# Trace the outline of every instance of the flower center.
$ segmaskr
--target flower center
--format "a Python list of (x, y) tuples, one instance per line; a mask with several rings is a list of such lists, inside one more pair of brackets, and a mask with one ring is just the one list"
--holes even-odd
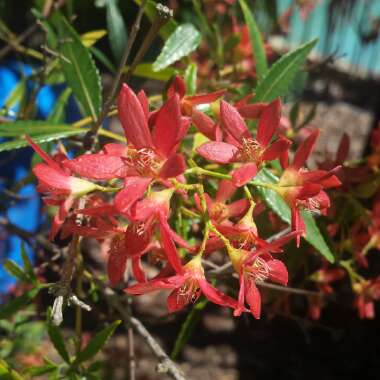
[(191, 302), (194, 303), (198, 298), (200, 294), (200, 289), (198, 283), (198, 282), (193, 279), (189, 279), (185, 281), (185, 282), (179, 289), (177, 293), (177, 303), (182, 304), (186, 304)]
[(211, 210), (211, 218), (217, 221), (222, 221), (227, 218), (229, 214), (227, 205), (223, 204), (225, 203), (216, 202), (212, 205)]
[(242, 159), (245, 161), (251, 161), (257, 163), (257, 164), (261, 162), (261, 158), (263, 151), (262, 147), (258, 141), (252, 138), (248, 138), (248, 139), (244, 138), (243, 140), (242, 155)]
[(267, 279), (268, 279), (270, 273), (270, 269), (267, 263), (263, 258), (257, 257), (253, 263), (250, 267), (246, 268), (246, 272), (248, 276), (252, 277), (255, 281), (259, 282), (263, 282)]
[(161, 161), (157, 154), (150, 148), (143, 148), (138, 150), (132, 149), (128, 149), (128, 156), (126, 157), (126, 161), (127, 165), (136, 170), (140, 174), (144, 176), (153, 176), (157, 175), (162, 165)]

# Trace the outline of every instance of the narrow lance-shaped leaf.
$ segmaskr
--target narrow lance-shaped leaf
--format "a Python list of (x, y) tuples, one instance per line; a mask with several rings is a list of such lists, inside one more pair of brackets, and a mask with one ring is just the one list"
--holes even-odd
[(281, 96), (285, 95), (291, 83), (300, 67), (305, 61), (309, 53), (315, 45), (318, 39), (315, 39), (301, 46), (295, 50), (286, 54), (273, 64), (268, 72), (256, 88), (254, 100), (256, 102), (270, 102)]
[(34, 272), (32, 263), (31, 262), (26, 251), (24, 242), (22, 242), (21, 247), (21, 255), (23, 263), (24, 271), (32, 281), (37, 281), (37, 278)]
[(127, 43), (127, 32), (125, 24), (116, 0), (108, 0), (106, 3), (106, 15), (108, 34), (110, 44), (112, 52), (117, 62), (121, 60), (125, 47)]
[(58, 353), (65, 362), (70, 363), (70, 358), (66, 348), (64, 339), (59, 328), (49, 323), (48, 326), (48, 331), (49, 337), (55, 348)]
[[(302, 211), (301, 214), (306, 227), (306, 235), (305, 240), (310, 244), (330, 262), (334, 262), (334, 256), (319, 229), (312, 215), (307, 211)], [(274, 191), (266, 188), (258, 187), (258, 192), (262, 198), (273, 211), (285, 222), (289, 224), (291, 223), (291, 216), (290, 209), (283, 199)], [(278, 178), (266, 169), (263, 169), (256, 175), (255, 180), (268, 183), (278, 183)]]
[(245, 0), (239, 0), (239, 1), (249, 33), (252, 49), (253, 56), (255, 60), (256, 71), (258, 80), (260, 82), (268, 72), (268, 66), (266, 56), (265, 47), (259, 30), (253, 15), (247, 4)]
[(69, 99), (72, 92), (71, 88), (67, 86), (67, 88), (63, 90), (61, 94), (60, 94), (54, 107), (48, 118), (48, 122), (49, 121), (57, 123), (62, 122), (63, 119), (64, 121), (65, 111), (65, 107)]
[(83, 350), (78, 355), (75, 360), (74, 364), (77, 365), (94, 357), (101, 349), (106, 343), (108, 339), (119, 325), (122, 321), (118, 320), (99, 332), (94, 336)]
[(188, 55), (198, 47), (201, 41), (201, 36), (198, 30), (191, 24), (182, 24), (177, 27), (173, 34), (169, 37), (164, 46), (160, 54), (156, 60), (153, 64), (153, 71), (159, 71), (167, 67), (173, 63)]
[(12, 260), (7, 260), (4, 264), (4, 269), (11, 275), (15, 277), (19, 280), (23, 282), (29, 282), (30, 280), (26, 273), (24, 273), (23, 269), (17, 264)]
[(25, 307), (32, 302), (32, 300), (36, 297), (39, 292), (40, 288), (36, 287), (20, 296), (15, 298), (0, 306), (0, 319), (5, 319), (11, 317), (21, 309)]
[(186, 84), (187, 92), (188, 95), (193, 95), (196, 93), (197, 81), (197, 68), (198, 70), (196, 63), (192, 63), (187, 66), (187, 67), (184, 74), (184, 79)]
[(61, 14), (57, 22), (57, 27), (59, 32), (60, 42), (59, 49), (61, 56), (60, 61), (62, 69), (68, 84), (71, 87), (85, 114), (96, 120), (100, 112), (102, 102), (100, 76), (88, 49), (82, 43), (80, 37), (64, 17)]

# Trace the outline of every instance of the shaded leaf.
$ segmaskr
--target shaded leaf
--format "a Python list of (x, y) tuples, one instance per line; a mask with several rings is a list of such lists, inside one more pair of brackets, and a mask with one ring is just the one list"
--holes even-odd
[(191, 24), (183, 24), (178, 26), (174, 32), (167, 40), (160, 54), (156, 60), (153, 64), (153, 71), (159, 71), (167, 67), (173, 63), (188, 55), (198, 47), (201, 41), (201, 36), (198, 30)]
[(108, 339), (119, 325), (121, 322), (119, 319), (99, 332), (91, 339), (87, 345), (77, 356), (75, 360), (74, 364), (77, 365), (94, 357), (101, 349), (106, 343)]
[[(35, 143), (40, 144), (45, 142), (57, 140), (59, 139), (86, 133), (89, 129), (79, 128), (72, 128), (74, 129), (54, 132), (42, 134), (37, 134), (32, 136)], [(5, 142), (0, 144), (0, 152), (5, 151), (17, 149), (29, 146), (29, 143), (23, 138), (21, 139), (17, 139), (10, 141)]]
[(48, 324), (48, 331), (49, 337), (56, 350), (61, 357), (65, 362), (70, 363), (70, 358), (65, 346), (65, 342), (63, 337), (59, 328), (49, 323)]
[(28, 276), (24, 273), (23, 269), (12, 260), (6, 260), (6, 261), (3, 266), (4, 266), (4, 269), (11, 275), (23, 282), (30, 282), (30, 280)]
[[(134, 76), (163, 81), (168, 81), (176, 72), (176, 70), (170, 67), (168, 67), (159, 71), (153, 71), (152, 64), (153, 63), (145, 63), (137, 65), (137, 66), (133, 73)], [(127, 71), (128, 67), (127, 68), (126, 66), (125, 71)]]
[(247, 4), (245, 0), (239, 0), (240, 6), (242, 10), (244, 16), (245, 22), (248, 28), (252, 49), (253, 57), (254, 57), (257, 76), (259, 83), (264, 77), (268, 71), (268, 66), (267, 62), (265, 49), (261, 34), (253, 15)]
[(1, 305), (0, 306), (0, 319), (4, 319), (10, 317), (18, 311), (23, 308), (30, 304), (32, 300), (36, 297), (39, 292), (40, 288), (36, 287), (20, 296), (12, 299), (6, 303)]
[(69, 87), (68, 87), (62, 91), (57, 100), (51, 113), (49, 114), (48, 121), (55, 122), (53, 123), (58, 123), (63, 121), (65, 117), (65, 108), (68, 101), (72, 92), (71, 88)]
[(196, 93), (197, 83), (197, 72), (198, 68), (196, 63), (192, 63), (187, 66), (187, 67), (184, 74), (184, 79), (186, 84), (187, 92), (188, 95), (193, 95)]
[(29, 258), (25, 248), (25, 244), (23, 241), (21, 244), (21, 255), (23, 263), (24, 271), (27, 275), (32, 281), (36, 281), (38, 279), (37, 278), (33, 270), (33, 266)]
[(288, 89), (300, 67), (305, 61), (309, 53), (315, 45), (318, 39), (313, 39), (313, 40), (286, 54), (273, 64), (268, 72), (256, 88), (254, 100), (256, 102), (269, 102), (281, 96), (283, 96), (287, 93)]
[(116, 0), (108, 0), (106, 3), (106, 13), (107, 25), (109, 40), (112, 52), (117, 62), (120, 62), (126, 45), (127, 45), (127, 32), (125, 24)]

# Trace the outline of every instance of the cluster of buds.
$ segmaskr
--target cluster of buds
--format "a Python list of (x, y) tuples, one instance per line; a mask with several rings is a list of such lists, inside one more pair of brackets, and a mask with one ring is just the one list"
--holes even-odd
[[(136, 283), (126, 286), (126, 293), (138, 295), (160, 289), (171, 290), (166, 303), (170, 312), (176, 311), (197, 300), (201, 294), (214, 303), (233, 309), (235, 315), (250, 311), (256, 319), (260, 317), (261, 299), (257, 284), (269, 280), (287, 286), (288, 274), (285, 264), (277, 258), (284, 244), (295, 238), (298, 243), (306, 231), (299, 212), (304, 209), (324, 214), (331, 204), (325, 190), (339, 185), (335, 167), (310, 171), (304, 165), (314, 146), (319, 132), (313, 132), (298, 148), (289, 164), (289, 155), (292, 142), (280, 134), (281, 104), (279, 99), (269, 103), (248, 103), (249, 97), (232, 104), (224, 101), (225, 91), (187, 96), (185, 83), (177, 76), (167, 91), (167, 99), (159, 109), (151, 110), (147, 96), (141, 90), (137, 95), (128, 85), (123, 85), (118, 100), (119, 116), (128, 144), (107, 143), (98, 153), (84, 154), (70, 160), (61, 152), (51, 158), (29, 139), (32, 146), (44, 161), (33, 169), (39, 181), (38, 190), (43, 193), (46, 204), (59, 206), (50, 234), (52, 240), (59, 232), (63, 238), (73, 234), (93, 238), (108, 245), (108, 276), (112, 285), (122, 282), (129, 261)], [(256, 186), (267, 187), (279, 194), (292, 209), (291, 231), (269, 242), (261, 238), (254, 217), (265, 209), (264, 203), (252, 196), (251, 192)], [(240, 286), (239, 291), (222, 292), (218, 283), (211, 284), (204, 265), (212, 263), (215, 252), (225, 252), (225, 260), (236, 273)], [(254, 181), (257, 173), (272, 161), (278, 159), (284, 169), (277, 184)], [(208, 141), (191, 150), (188, 143), (196, 132)], [(156, 275), (149, 279), (146, 273), (147, 258), (156, 265)], [(181, 227), (187, 219), (193, 231), (193, 236), (185, 236)], [(211, 104), (213, 113), (206, 114), (199, 105)], [(248, 127), (249, 123), (257, 125), (256, 133), (252, 134)]]

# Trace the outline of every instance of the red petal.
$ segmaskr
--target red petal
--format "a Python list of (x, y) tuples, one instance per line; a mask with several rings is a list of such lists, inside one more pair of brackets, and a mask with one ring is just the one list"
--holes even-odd
[(247, 303), (249, 304), (252, 315), (257, 319), (260, 319), (261, 309), (261, 296), (259, 291), (256, 285), (252, 279), (251, 281), (247, 281), (245, 294), (246, 296)]
[(138, 282), (143, 283), (141, 282), (146, 282), (146, 275), (142, 268), (141, 261), (140, 257), (133, 257), (132, 260), (132, 269), (134, 276)]
[(110, 253), (107, 264), (107, 271), (110, 282), (113, 286), (120, 282), (123, 278), (126, 268), (127, 256), (122, 254), (123, 253), (119, 251), (115, 251)]
[(280, 138), (272, 144), (266, 149), (265, 150), (262, 156), (262, 160), (264, 161), (268, 161), (277, 159), (284, 155), (284, 154), (289, 148), (292, 143), (291, 142), (291, 141), (285, 138)]
[(116, 209), (121, 213), (127, 213), (132, 205), (140, 198), (142, 197), (149, 184), (152, 180), (150, 178), (136, 177), (127, 177), (125, 180), (123, 189), (117, 193), (114, 202)]
[(124, 289), (128, 294), (139, 295), (148, 293), (154, 291), (164, 289), (172, 289), (178, 287), (183, 281), (183, 276), (175, 276), (167, 278), (161, 278), (153, 279), (147, 282), (141, 283), (136, 284)]
[(60, 206), (57, 214), (54, 216), (51, 228), (49, 235), (49, 240), (53, 240), (62, 226), (68, 214), (70, 209), (74, 202), (74, 198), (69, 196)]
[(243, 311), (245, 308), (245, 283), (244, 274), (241, 272), (239, 276), (240, 287), (239, 289), (238, 300), (238, 304), (235, 310), (234, 311), (234, 316), (240, 316)]
[(237, 187), (239, 187), (243, 186), (249, 182), (252, 178), (256, 176), (257, 172), (257, 167), (255, 163), (249, 163), (242, 165), (240, 168), (236, 169), (231, 172), (232, 176), (232, 180)]
[(125, 84), (123, 84), (118, 100), (118, 112), (121, 123), (124, 129), (125, 135), (129, 143), (133, 144), (136, 149), (149, 148), (153, 148), (153, 143), (143, 108), (139, 100), (130, 87)]
[(215, 101), (221, 97), (226, 93), (226, 90), (221, 90), (217, 91), (205, 94), (201, 94), (192, 96), (186, 96), (186, 101), (194, 105), (206, 104), (211, 103)]
[(319, 135), (319, 130), (314, 130), (308, 137), (306, 140), (304, 140), (297, 150), (294, 157), (293, 162), (291, 166), (296, 169), (298, 170), (299, 169), (305, 165), (307, 159), (314, 148), (317, 139)]
[(316, 196), (322, 190), (322, 186), (318, 184), (312, 183), (307, 183), (302, 186), (297, 195), (297, 199), (304, 200)]
[(241, 215), (246, 212), (249, 206), (249, 201), (246, 199), (240, 199), (228, 205), (229, 215), (229, 217), (236, 217)]
[(227, 143), (221, 142), (209, 142), (202, 145), (196, 149), (197, 153), (206, 159), (217, 163), (224, 164), (230, 163), (234, 161), (239, 150), (236, 146)]
[(234, 137), (237, 141), (242, 142), (243, 138), (250, 138), (251, 135), (243, 119), (239, 113), (236, 108), (222, 100), (220, 108), (220, 116), (222, 128)]
[(114, 143), (108, 143), (110, 144), (106, 144), (103, 148), (104, 153), (108, 155), (123, 157), (126, 157), (128, 153), (127, 145)]
[(36, 144), (34, 142), (28, 135), (25, 135), (25, 137), (28, 142), (37, 154), (51, 167), (58, 171), (64, 172), (63, 171), (57, 162), (56, 162), (43, 150)]
[(63, 166), (69, 168), (73, 172), (83, 177), (96, 180), (107, 180), (117, 178), (124, 178), (127, 173), (127, 169), (123, 160), (119, 157), (111, 155), (99, 154), (84, 154), (72, 160), (66, 160), (63, 162)]
[(172, 97), (174, 94), (178, 94), (179, 98), (181, 99), (185, 96), (186, 92), (186, 85), (183, 79), (179, 76), (175, 76), (168, 89), (167, 94), (168, 98)]
[(341, 164), (347, 159), (349, 153), (350, 147), (350, 139), (347, 133), (344, 133), (341, 139), (336, 156), (336, 163)]
[(168, 158), (163, 166), (160, 171), (159, 176), (164, 179), (177, 177), (178, 176), (184, 172), (186, 168), (186, 164), (184, 158), (182, 154), (174, 154)]
[(257, 131), (256, 140), (264, 147), (268, 146), (275, 132), (278, 128), (280, 122), (281, 108), (281, 103), (279, 98), (271, 103), (266, 107), (264, 109), (260, 117)]
[[(167, 303), (168, 311), (171, 313), (176, 312), (180, 310), (186, 306), (192, 301), (192, 297), (190, 295), (186, 294), (182, 294), (181, 289), (179, 288), (175, 288), (169, 295), (167, 299)], [(196, 298), (200, 297), (198, 295)]]
[(137, 224), (131, 223), (128, 227), (125, 233), (125, 237), (124, 241), (125, 245), (125, 252), (127, 256), (138, 256), (146, 249), (150, 242), (152, 233), (151, 228), (144, 229), (143, 232), (139, 231), (139, 225)]
[(215, 198), (216, 201), (219, 202), (225, 203), (225, 201), (229, 200), (234, 194), (236, 192), (237, 188), (233, 183), (231, 180), (222, 180), (219, 185)]
[(297, 232), (296, 241), (297, 248), (299, 248), (300, 244), (300, 240), (301, 236), (304, 236), (306, 232), (306, 228), (303, 220), (300, 214), (298, 209), (296, 207), (292, 207), (291, 210), (291, 224), (292, 230)]
[(203, 134), (211, 140), (216, 140), (215, 132), (216, 126), (213, 120), (205, 114), (202, 112), (195, 110), (194, 110), (192, 114), (192, 121), (196, 128)]
[(156, 121), (154, 133), (154, 141), (158, 151), (164, 156), (167, 157), (172, 153), (174, 148), (178, 142), (177, 137), (179, 134), (181, 127), (181, 116), (179, 98), (177, 94), (172, 97), (163, 105), (158, 114)]
[(148, 119), (149, 115), (149, 102), (144, 90), (141, 90), (137, 95), (138, 100), (139, 100), (144, 113), (146, 119)]
[(272, 281), (279, 283), (283, 285), (287, 285), (288, 281), (288, 273), (287, 269), (285, 265), (282, 261), (274, 259), (268, 261), (267, 264), (270, 270), (269, 277)]
[(237, 108), (240, 114), (243, 118), (252, 119), (257, 119), (261, 114), (267, 105), (266, 103), (257, 103), (253, 104), (246, 104), (242, 106), (238, 106)]
[(170, 235), (170, 227), (168, 224), (166, 219), (160, 216), (159, 220), (160, 224), (161, 243), (164, 250), (166, 254), (168, 261), (176, 272), (180, 274), (183, 273), (183, 269), (180, 258), (177, 251), (172, 239)]
[(33, 172), (38, 179), (46, 186), (54, 191), (55, 190), (62, 193), (69, 193), (72, 191), (70, 181), (72, 177), (66, 174), (60, 169), (58, 170), (55, 168), (43, 163), (39, 163), (33, 168)]
[(203, 293), (207, 299), (216, 304), (233, 308), (237, 308), (237, 301), (233, 299), (214, 287), (205, 280), (207, 279), (202, 278), (200, 279), (199, 280), (199, 285)]

